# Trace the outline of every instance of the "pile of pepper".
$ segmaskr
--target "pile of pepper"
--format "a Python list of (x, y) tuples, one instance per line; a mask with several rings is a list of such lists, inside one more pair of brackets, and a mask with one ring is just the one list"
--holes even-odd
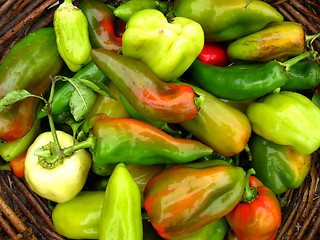
[(313, 91), (320, 84), (320, 66), (314, 61), (320, 57), (312, 47), (313, 36), (306, 36), (301, 24), (285, 21), (282, 15), (266, 2), (241, 0), (177, 0), (173, 1), (133, 0), (110, 6), (96, 0), (81, 0), (77, 7), (70, 0), (66, 0), (56, 9), (53, 25), (31, 33), (14, 45), (0, 66), (0, 154), (18, 177), (24, 177), (32, 190), (40, 196), (47, 199), (53, 209), (52, 218), (57, 233), (71, 239), (217, 239), (221, 240), (234, 233), (238, 240), (275, 239), (281, 223), (281, 208), (279, 200), (288, 189), (298, 188), (309, 173), (313, 154), (320, 146), (320, 122), (319, 95)]

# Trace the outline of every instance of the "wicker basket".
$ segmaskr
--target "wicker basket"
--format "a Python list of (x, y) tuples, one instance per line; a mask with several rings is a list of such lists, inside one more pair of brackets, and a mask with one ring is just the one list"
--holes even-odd
[[(0, 173), (0, 181), (1, 185), (0, 192), (0, 239), (66, 239), (55, 232), (51, 219), (51, 213), (46, 199), (42, 199), (31, 191), (24, 179), (19, 179), (10, 172), (1, 170)], [(284, 195), (288, 200), (286, 204), (282, 209), (283, 215), (283, 221), (278, 233), (277, 239), (296, 239), (294, 240), (320, 239), (320, 189), (318, 182), (320, 173), (319, 154), (319, 150), (313, 154), (313, 159), (311, 171), (300, 188), (293, 190), (288, 190)], [(58, 5), (57, 0), (0, 0), (0, 63), (13, 45), (20, 40), (27, 34), (40, 28), (52, 25), (52, 20), (54, 12)], [(320, 32), (320, 0), (263, 0), (273, 6), (284, 16), (286, 20), (298, 22), (302, 24), (307, 34), (315, 34)], [(315, 39), (313, 46), (320, 53), (320, 41)], [(75, 5), (79, 2), (75, 0)]]

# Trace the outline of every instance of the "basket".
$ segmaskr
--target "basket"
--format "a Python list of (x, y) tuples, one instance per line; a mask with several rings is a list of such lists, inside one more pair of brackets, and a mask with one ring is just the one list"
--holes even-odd
[[(17, 177), (9, 171), (0, 170), (0, 175), (0, 239), (56, 239), (61, 240), (65, 238), (56, 233), (51, 218), (51, 211), (48, 206), (48, 201), (40, 197), (32, 192), (25, 180)], [(300, 188), (293, 190), (289, 190), (283, 194), (288, 200), (282, 208), (282, 224), (278, 232), (277, 240), (284, 239), (307, 240), (316, 239), (320, 239), (320, 187), (318, 184), (320, 172), (319, 150), (313, 153), (312, 167), (310, 173)], [(45, 26), (52, 26), (52, 21), (54, 12), (60, 3), (56, 0), (0, 0), (0, 63), (14, 44), (20, 40), (27, 34)], [(273, 6), (289, 21), (299, 22), (303, 25), (304, 29), (307, 34), (315, 34), (320, 32), (320, 0), (263, 0)], [(315, 40), (312, 45), (316, 51), (320, 52), (320, 40)], [(105, 3), (109, 1), (100, 0)], [(77, 5), (79, 1), (73, 2)]]

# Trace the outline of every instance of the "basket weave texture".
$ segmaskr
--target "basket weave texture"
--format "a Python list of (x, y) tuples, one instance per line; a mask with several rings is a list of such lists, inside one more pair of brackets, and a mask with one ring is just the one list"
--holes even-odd
[[(55, 232), (51, 217), (51, 212), (47, 204), (47, 200), (41, 198), (32, 192), (25, 180), (17, 178), (12, 172), (0, 170), (0, 239), (66, 239)], [(282, 209), (282, 224), (280, 228), (276, 240), (287, 239), (303, 240), (320, 239), (320, 188), (318, 183), (320, 174), (319, 154), (319, 150), (313, 154), (312, 167), (310, 173), (300, 188), (293, 190), (288, 190), (284, 195), (288, 200), (286, 204)], [(48, 26), (52, 26), (52, 19), (55, 11), (59, 4), (58, 0), (0, 0), (0, 64), (13, 45), (29, 33), (41, 28)], [(289, 21), (299, 22), (303, 26), (305, 31), (308, 35), (320, 33), (320, 0), (263, 0), (273, 6)], [(320, 40), (315, 40), (312, 45), (316, 51), (320, 52)], [(311, 91), (319, 91), (319, 89), (314, 89)], [(99, 0), (105, 3), (109, 1)], [(73, 1), (77, 5), (79, 1)]]

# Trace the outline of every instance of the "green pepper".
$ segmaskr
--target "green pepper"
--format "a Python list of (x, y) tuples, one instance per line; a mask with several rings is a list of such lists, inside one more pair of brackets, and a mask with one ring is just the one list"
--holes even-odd
[(154, 0), (130, 0), (126, 2), (117, 7), (114, 11), (114, 15), (124, 21), (124, 22), (128, 22), (131, 16), (135, 13), (144, 9), (166, 9), (168, 4), (168, 2), (162, 2)]
[(177, 86), (162, 81), (142, 62), (137, 59), (114, 53), (105, 49), (92, 49), (92, 58), (95, 63), (109, 78), (133, 107), (142, 114), (151, 119), (162, 122), (172, 123), (176, 123), (192, 119), (198, 112), (198, 103), (202, 99), (197, 95), (195, 94), (191, 87), (185, 85)]
[[(60, 70), (64, 62), (59, 55), (55, 40), (54, 28), (43, 28), (29, 34), (12, 47), (0, 66), (0, 99), (13, 90), (19, 90), (24, 89), (35, 95), (41, 95), (47, 90), (51, 83), (51, 76), (55, 76)], [(38, 109), (39, 99), (35, 98), (28, 98), (10, 106), (0, 113), (0, 139), (7, 141), (15, 141), (27, 134), (33, 125), (36, 115)]]
[(126, 29), (122, 37), (123, 41), (122, 51), (123, 55), (135, 58), (143, 62), (162, 80), (167, 82), (175, 79), (181, 76), (190, 66), (200, 53), (204, 45), (204, 34), (200, 25), (193, 20), (181, 17), (174, 17), (169, 23), (163, 13), (155, 9), (145, 9), (136, 13), (131, 17), (126, 26)]
[(252, 167), (255, 169), (257, 178), (276, 195), (283, 193), (287, 190), (298, 188), (302, 183), (310, 171), (311, 165), (311, 154), (300, 154), (294, 151), (289, 147), (284, 145), (280, 145), (267, 140), (257, 135), (251, 139), (249, 144), (252, 157)]
[(101, 211), (103, 205), (105, 193), (104, 191), (81, 191), (76, 197), (69, 201), (62, 203), (58, 203), (55, 207), (52, 213), (52, 220), (55, 228), (58, 233), (65, 237), (72, 239), (98, 239), (98, 228), (100, 219)]
[(288, 77), (285, 71), (280, 64), (274, 61), (271, 61), (257, 68), (244, 69), (238, 68), (219, 67), (205, 64), (196, 59), (192, 65), (191, 64), (190, 70), (192, 77), (197, 84), (203, 89), (217, 97), (232, 100), (248, 100), (257, 98), (265, 95), (284, 85), (288, 81)]
[(159, 235), (167, 239), (176, 238), (186, 236), (198, 230), (211, 222), (219, 219), (223, 217), (235, 207), (241, 199), (244, 188), (245, 172), (242, 168), (233, 166), (222, 160), (213, 160), (210, 161), (177, 165), (166, 169), (155, 176), (149, 181), (145, 189), (144, 196), (145, 200), (144, 203), (146, 211), (153, 226), (157, 231)]
[(76, 72), (80, 70), (84, 65), (88, 64), (91, 60), (90, 54), (91, 46), (89, 38), (88, 27), (88, 22), (86, 17), (83, 13), (78, 7), (73, 5), (72, 0), (65, 0), (56, 10), (54, 14), (53, 24), (56, 35), (56, 40), (58, 48), (60, 55), (63, 59), (71, 71)]
[(33, 125), (29, 132), (26, 135), (21, 138), (17, 140), (12, 142), (0, 143), (0, 155), (5, 161), (9, 161), (19, 156), (28, 149), (28, 148), (32, 143), (39, 133), (40, 131), (40, 120), (35, 120)]
[[(180, 123), (181, 126), (193, 135), (193, 136), (201, 141), (218, 153), (227, 156), (232, 156), (242, 151), (248, 142), (251, 132), (251, 126), (249, 120), (244, 113), (233, 107), (223, 102), (219, 99), (207, 92), (195, 86), (188, 84), (190, 86), (198, 93), (204, 97), (204, 103), (201, 107), (196, 117), (188, 121)], [(186, 84), (181, 82), (173, 82), (173, 84), (177, 85)]]
[(172, 136), (152, 125), (139, 120), (128, 118), (111, 118), (101, 114), (93, 116), (85, 122), (82, 128), (84, 132), (92, 131), (94, 137), (89, 137), (83, 144), (82, 148), (94, 145), (93, 149), (91, 149), (93, 161), (98, 164), (107, 164), (120, 162), (147, 165), (154, 164), (183, 163), (193, 161), (199, 158), (212, 153), (212, 149), (198, 141), (190, 139), (176, 138)]
[(105, 4), (101, 2), (93, 0), (81, 0), (79, 6), (88, 20), (89, 26), (88, 30), (89, 32), (89, 37), (93, 48), (103, 48), (117, 52), (121, 48), (122, 44), (122, 38), (115, 36), (115, 32), (114, 28), (116, 21), (115, 17), (111, 9)]
[(123, 163), (119, 163), (115, 168), (109, 180), (105, 194), (104, 202), (102, 207), (100, 220), (99, 223), (99, 240), (111, 239), (132, 240), (142, 240), (143, 236), (143, 227), (142, 223), (140, 191), (136, 183)]
[(257, 31), (265, 27), (268, 23), (275, 22), (282, 22), (284, 19), (282, 15), (274, 8), (269, 4), (263, 1), (251, 1), (247, 6), (248, 0), (227, 0), (229, 1), (221, 0), (176, 0), (174, 3), (173, 9), (177, 16), (180, 16), (188, 18), (200, 23), (205, 33), (206, 41), (223, 41), (236, 39)]
[(275, 143), (282, 145), (288, 145), (295, 151), (302, 154), (310, 154), (317, 150), (320, 146), (320, 109), (309, 99), (305, 96), (296, 92), (282, 91), (283, 92), (270, 94), (249, 105), (246, 113), (252, 125), (253, 131), (264, 138)]

